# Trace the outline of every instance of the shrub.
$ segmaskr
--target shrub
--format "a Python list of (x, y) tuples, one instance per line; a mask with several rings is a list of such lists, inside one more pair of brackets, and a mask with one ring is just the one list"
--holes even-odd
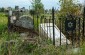
[(42, 48), (42, 46), (35, 49), (32, 53), (32, 55), (58, 55), (58, 51), (59, 52), (57, 48), (55, 46), (51, 45), (48, 45), (44, 46)]
[(24, 41), (21, 41), (23, 40), (19, 38), (19, 34), (17, 33), (10, 33), (10, 34), (6, 32), (3, 32), (1, 36), (2, 36), (0, 40), (0, 55), (26, 55), (32, 52), (37, 46), (38, 45), (34, 44)]

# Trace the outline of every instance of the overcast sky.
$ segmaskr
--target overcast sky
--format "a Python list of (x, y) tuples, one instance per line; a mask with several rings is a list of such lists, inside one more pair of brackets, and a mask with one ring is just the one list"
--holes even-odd
[[(12, 7), (16, 7), (14, 6), (17, 5), (21, 7), (24, 7), (29, 8), (30, 5), (31, 7), (31, 0), (0, 0), (0, 7), (10, 7), (8, 6)], [(45, 9), (51, 9), (52, 7), (56, 7), (57, 10), (59, 8), (59, 4), (58, 0), (42, 0), (42, 2), (44, 5)], [(81, 4), (82, 3), (83, 3), (84, 0), (79, 0)]]

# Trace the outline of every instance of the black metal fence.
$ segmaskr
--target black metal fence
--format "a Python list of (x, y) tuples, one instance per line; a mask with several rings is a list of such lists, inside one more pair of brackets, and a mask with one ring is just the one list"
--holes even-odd
[[(49, 26), (51, 22), (53, 24), (52, 28), (53, 26), (53, 45), (55, 45), (55, 25), (58, 25), (58, 27), (60, 30), (60, 35), (59, 33), (60, 37), (60, 47), (62, 44), (61, 45), (61, 40), (62, 32), (66, 37), (66, 43), (68, 46), (67, 41), (67, 39), (70, 40), (72, 46), (76, 46), (74, 45), (80, 46), (81, 42), (82, 41), (83, 41), (85, 34), (84, 36), (85, 32), (84, 34), (85, 29), (84, 31), (85, 26), (84, 28), (85, 25), (84, 24), (85, 21), (83, 20), (85, 19), (77, 16), (73, 16), (72, 14), (67, 14), (67, 16), (66, 16), (64, 21), (62, 17), (60, 18), (59, 19), (59, 24), (55, 24), (57, 23), (57, 18), (55, 18), (55, 12), (53, 7), (52, 11), (52, 15), (50, 16), (48, 17), (50, 18), (44, 17), (46, 16), (41, 16), (41, 17), (40, 19), (37, 15), (37, 17), (36, 21), (37, 19), (36, 23), (37, 25), (33, 27), (35, 28), (36, 27), (38, 31), (42, 31), (40, 30), (39, 29), (39, 24), (43, 23), (45, 25), (45, 23), (49, 23)], [(48, 26), (47, 30), (48, 28), (47, 33), (48, 35), (48, 30), (50, 29)], [(35, 19), (34, 17), (33, 21)], [(45, 26), (44, 27), (45, 30)], [(49, 30), (49, 32), (50, 32), (50, 31)], [(66, 47), (67, 47), (67, 46), (66, 45)]]
[[(34, 15), (33, 16), (33, 21), (34, 29), (33, 30), (37, 31), (40, 36), (42, 35), (43, 36), (47, 36), (45, 37), (50, 38), (48, 36), (52, 37), (53, 45), (57, 46), (54, 44), (56, 43), (55, 36), (56, 34), (55, 29), (55, 25), (59, 28), (59, 32), (61, 33), (57, 34), (60, 36), (58, 40), (59, 40), (59, 46), (62, 46), (62, 32), (64, 34), (66, 39), (63, 41), (66, 41), (66, 44), (65, 45), (67, 49), (69, 46), (70, 45), (73, 47), (80, 47), (81, 45), (81, 43), (82, 45), (85, 37), (85, 11), (84, 13), (84, 17), (82, 18), (83, 17), (74, 16), (71, 14), (67, 14), (66, 18), (65, 16), (64, 18), (66, 19), (61, 18), (63, 17), (59, 18), (59, 24), (57, 24), (57, 20), (58, 20), (55, 16), (55, 11), (53, 7), (52, 11), (52, 15), (50, 16), (49, 17), (49, 18), (45, 16), (44, 15), (40, 17), (41, 16), (36, 15), (36, 19)], [(43, 27), (40, 27), (40, 23), (41, 25), (43, 22)], [(46, 26), (45, 27), (46, 23), (49, 23), (46, 25), (49, 25), (47, 26), (47, 30), (46, 27)], [(69, 44), (68, 43), (68, 39), (71, 43)], [(51, 30), (50, 27), (48, 27), (49, 26), (53, 27), (52, 28)], [(50, 35), (47, 34), (50, 33)], [(50, 24), (51, 23), (53, 24)]]

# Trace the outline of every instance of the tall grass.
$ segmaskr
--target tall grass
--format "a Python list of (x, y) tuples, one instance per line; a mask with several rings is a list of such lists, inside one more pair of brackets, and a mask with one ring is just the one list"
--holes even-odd
[(0, 43), (0, 55), (27, 55), (31, 53), (37, 46), (36, 44), (33, 44), (29, 42), (25, 41), (24, 42), (22, 38), (21, 40), (19, 33), (12, 33), (4, 32), (1, 34)]
[(0, 13), (0, 33), (5, 29), (7, 28), (7, 20), (8, 22), (7, 18), (4, 13)]

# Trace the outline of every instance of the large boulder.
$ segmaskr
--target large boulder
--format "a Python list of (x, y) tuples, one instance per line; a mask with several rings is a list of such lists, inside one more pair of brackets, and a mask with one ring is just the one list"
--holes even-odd
[(25, 16), (21, 16), (16, 22), (15, 25), (21, 27), (29, 29), (33, 29), (33, 21), (31, 17), (27, 16), (23, 15)]

